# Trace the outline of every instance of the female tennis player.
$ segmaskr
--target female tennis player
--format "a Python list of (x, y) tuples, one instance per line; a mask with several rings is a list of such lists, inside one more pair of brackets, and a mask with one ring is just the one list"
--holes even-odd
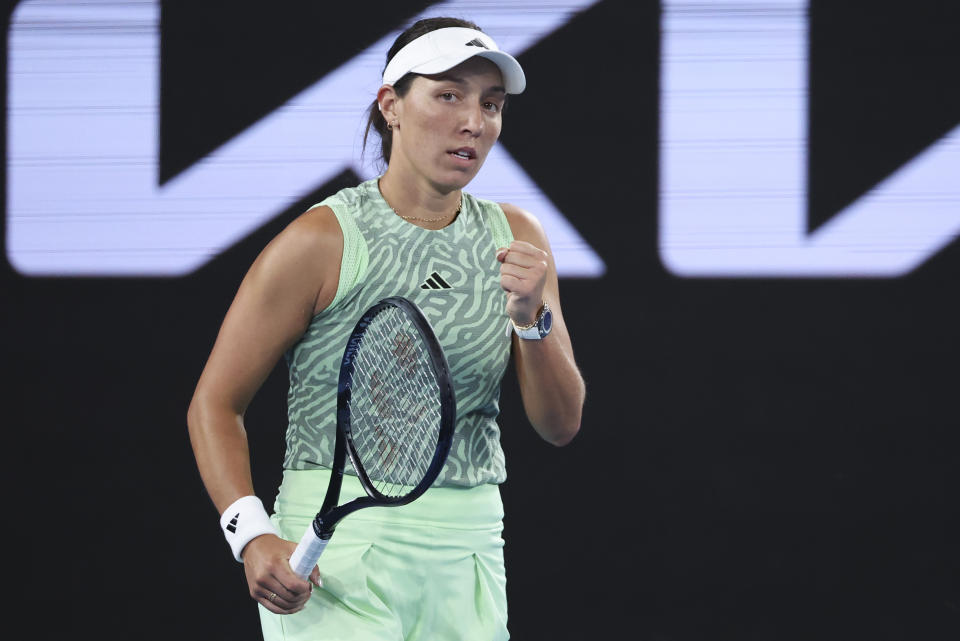
[[(264, 639), (508, 639), (500, 484), (507, 476), (497, 423), (500, 384), (512, 352), (526, 415), (539, 436), (556, 446), (568, 443), (579, 429), (585, 391), (562, 315), (555, 264), (543, 229), (534, 216), (514, 206), (478, 199), (462, 191), (479, 170), (500, 133), (506, 96), (524, 91), (526, 78), (519, 64), (474, 24), (457, 19), (435, 18), (417, 22), (400, 35), (389, 51), (380, 89), (370, 110), (368, 125), (380, 135), (385, 171), (378, 178), (341, 191), (305, 212), (268, 244), (243, 279), (198, 382), (188, 413), (190, 437), (202, 479), (221, 517), (221, 526), (236, 560), (243, 562), (250, 596), (259, 603)], [(457, 405), (456, 429), (449, 457), (433, 487), (408, 506), (361, 509), (343, 520), (307, 582), (292, 572), (288, 560), (324, 498), (335, 442), (337, 374), (346, 339), (363, 311), (386, 295), (411, 298), (429, 319), (450, 364)], [(288, 421), (283, 479), (270, 517), (255, 495), (243, 420), (249, 402), (281, 356), (289, 365)], [(364, 492), (348, 470), (341, 491), (341, 502)]]

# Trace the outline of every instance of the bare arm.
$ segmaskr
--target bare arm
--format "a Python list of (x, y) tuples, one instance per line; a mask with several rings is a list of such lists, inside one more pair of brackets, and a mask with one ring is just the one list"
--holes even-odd
[[(238, 498), (254, 494), (244, 420), (244, 414), (253, 397), (284, 352), (302, 336), (314, 314), (327, 306), (335, 295), (342, 252), (342, 233), (331, 210), (324, 207), (314, 209), (301, 216), (269, 243), (247, 273), (226, 315), (211, 353), (201, 375), (188, 411), (189, 435), (202, 480), (218, 512), (222, 512)], [(309, 586), (292, 573), (283, 556), (288, 546), (272, 535), (262, 535), (250, 541), (244, 549), (243, 554), (251, 595), (273, 611), (297, 611), (309, 595)], [(267, 599), (272, 591), (282, 597), (274, 602)]]
[(507, 312), (517, 324), (527, 324), (536, 318), (543, 301), (548, 303), (553, 313), (553, 329), (543, 340), (525, 340), (513, 335), (514, 356), (523, 403), (528, 418), (540, 436), (554, 445), (564, 445), (571, 441), (579, 430), (585, 394), (584, 382), (575, 362), (570, 337), (562, 315), (556, 267), (544, 229), (531, 214), (509, 204), (502, 204), (515, 239), (507, 251), (499, 251), (498, 258), (501, 262), (501, 285), (508, 293)]

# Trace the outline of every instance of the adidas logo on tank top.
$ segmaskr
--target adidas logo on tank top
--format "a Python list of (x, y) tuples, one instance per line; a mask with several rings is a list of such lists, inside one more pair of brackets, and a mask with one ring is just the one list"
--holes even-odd
[(420, 286), (421, 289), (451, 289), (451, 286), (442, 278), (438, 272), (434, 271)]

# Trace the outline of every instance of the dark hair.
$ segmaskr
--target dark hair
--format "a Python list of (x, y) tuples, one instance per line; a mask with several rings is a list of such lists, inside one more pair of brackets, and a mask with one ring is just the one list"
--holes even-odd
[[(483, 31), (477, 25), (469, 21), (457, 18), (445, 17), (420, 19), (399, 35), (387, 53), (385, 68), (390, 61), (403, 47), (422, 35), (441, 28), (460, 27)], [(376, 131), (381, 140), (380, 158), (384, 163), (389, 163), (392, 146), (392, 136), (385, 119), (379, 108), (378, 102), (375, 98), (368, 111), (367, 124), (363, 140), (363, 146), (364, 152), (371, 128)], [(408, 92), (413, 79), (416, 74), (407, 73), (392, 86), (399, 97), (403, 97)]]

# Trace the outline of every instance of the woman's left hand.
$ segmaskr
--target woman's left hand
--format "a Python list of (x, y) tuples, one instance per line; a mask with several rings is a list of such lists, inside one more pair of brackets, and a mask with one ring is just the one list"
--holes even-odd
[(516, 325), (528, 325), (536, 320), (545, 301), (549, 303), (552, 314), (549, 336), (542, 339), (522, 339), (513, 331), (511, 352), (515, 361), (518, 381), (527, 418), (538, 434), (548, 442), (559, 446), (570, 442), (579, 430), (585, 394), (585, 385), (574, 360), (571, 342), (563, 317), (559, 296), (558, 276), (548, 240), (542, 226), (533, 215), (508, 203), (500, 203), (508, 221), (514, 239), (509, 246), (498, 249), (496, 257), (500, 264), (500, 285), (507, 293), (506, 311)]
[(498, 249), (497, 259), (500, 263), (501, 286), (507, 293), (507, 301), (506, 310), (511, 319), (518, 325), (528, 325), (536, 319), (544, 300), (543, 293), (548, 271), (548, 257), (547, 252), (526, 241), (514, 240), (508, 247)]

